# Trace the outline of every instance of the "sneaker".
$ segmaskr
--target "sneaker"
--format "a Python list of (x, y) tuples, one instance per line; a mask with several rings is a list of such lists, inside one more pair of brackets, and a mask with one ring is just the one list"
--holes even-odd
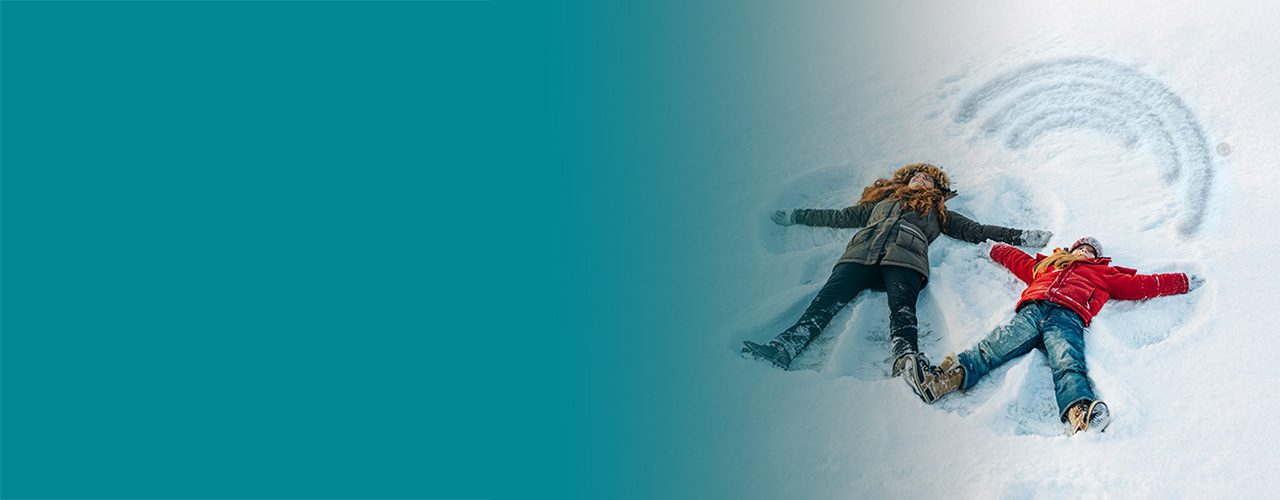
[(790, 354), (775, 341), (772, 341), (766, 344), (758, 344), (751, 341), (744, 341), (741, 353), (744, 358), (770, 362), (775, 366), (787, 371), (792, 360)]
[(1109, 425), (1111, 419), (1108, 407), (1103, 401), (1082, 401), (1068, 409), (1067, 416), (1069, 428), (1072, 434), (1077, 432), (1095, 429), (1099, 432), (1104, 432)]
[(904, 379), (921, 400), (927, 404), (931, 404), (946, 395), (959, 389), (963, 383), (964, 377), (963, 367), (958, 362), (953, 354), (949, 354), (944, 359), (941, 365), (937, 367), (931, 366), (921, 354), (916, 364), (916, 370), (908, 366), (904, 373)]

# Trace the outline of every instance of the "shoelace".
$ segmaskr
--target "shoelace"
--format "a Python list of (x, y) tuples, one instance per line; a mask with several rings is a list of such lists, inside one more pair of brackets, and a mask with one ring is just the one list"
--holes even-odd
[(1091, 419), (1090, 411), (1093, 407), (1093, 403), (1087, 404), (1082, 403), (1075, 406), (1071, 410), (1073, 414), (1077, 415), (1075, 426), (1075, 432), (1087, 432)]

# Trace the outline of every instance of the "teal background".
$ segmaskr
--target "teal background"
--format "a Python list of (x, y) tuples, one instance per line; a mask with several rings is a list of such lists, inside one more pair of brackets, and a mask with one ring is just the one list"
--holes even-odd
[(0, 169), (2, 336), (0, 340), (0, 498), (703, 498), (726, 493), (734, 478), (706, 475), (733, 431), (734, 417), (718, 413), (716, 380), (701, 371), (709, 332), (730, 309), (722, 297), (725, 278), (739, 266), (716, 220), (728, 216), (717, 204), (741, 174), (733, 124), (753, 121), (753, 107), (787, 79), (778, 36), (761, 38), (761, 28), (778, 25), (781, 6), (488, 2), (11, 1), (0, 2)]
[(546, 167), (565, 142), (556, 123), (561, 73), (554, 39), (536, 34), (552, 29), (557, 10), (490, 3), (101, 2), (5, 2), (3, 8), (3, 496), (15, 498), (262, 498), (493, 497), (562, 492), (570, 422), (562, 369), (550, 362), (552, 303), (561, 291), (553, 245), (564, 232), (551, 216), (564, 170)]

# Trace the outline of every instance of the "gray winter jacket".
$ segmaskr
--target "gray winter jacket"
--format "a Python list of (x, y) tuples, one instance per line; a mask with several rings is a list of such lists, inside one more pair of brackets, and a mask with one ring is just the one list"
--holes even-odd
[(905, 267), (919, 272), (926, 281), (929, 275), (928, 247), (941, 233), (964, 241), (976, 243), (989, 239), (1015, 245), (1022, 245), (1022, 230), (981, 224), (953, 211), (947, 210), (947, 225), (943, 225), (935, 210), (923, 217), (919, 212), (904, 209), (902, 200), (887, 199), (877, 203), (858, 205), (842, 209), (796, 209), (795, 223), (811, 226), (842, 228), (862, 228), (852, 238), (837, 263), (849, 262), (870, 265), (878, 264)]

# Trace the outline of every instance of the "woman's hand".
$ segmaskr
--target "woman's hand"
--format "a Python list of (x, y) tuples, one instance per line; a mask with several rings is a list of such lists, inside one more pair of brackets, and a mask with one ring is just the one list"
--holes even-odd
[(795, 224), (795, 209), (784, 209), (780, 210), (775, 210), (769, 217), (777, 224), (787, 226)]
[(1052, 236), (1052, 232), (1045, 230), (1024, 230), (1021, 235), (1022, 242), (1022, 246), (1041, 248), (1048, 244)]

